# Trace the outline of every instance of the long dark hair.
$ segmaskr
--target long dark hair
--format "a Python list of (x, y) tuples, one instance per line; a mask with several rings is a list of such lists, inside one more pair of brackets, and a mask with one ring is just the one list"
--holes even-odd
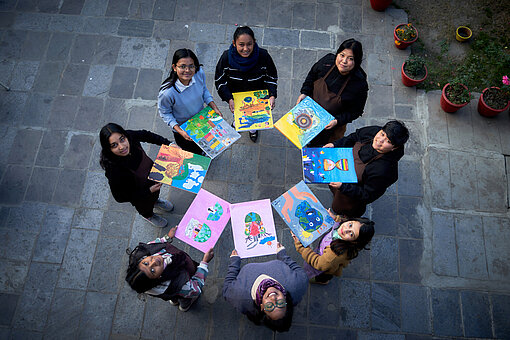
[[(190, 58), (193, 60), (195, 67), (195, 72), (199, 72), (201, 66), (197, 57), (194, 52), (189, 49), (179, 49), (175, 51), (172, 60), (172, 65), (176, 65), (179, 60), (183, 58)], [(169, 76), (163, 81), (159, 91), (162, 91), (171, 87), (174, 85), (178, 77), (176, 72), (174, 71), (172, 66)]]
[(142, 259), (146, 256), (150, 256), (152, 255), (150, 251), (145, 244), (141, 243), (132, 250), (126, 248), (126, 252), (129, 256), (129, 261), (125, 279), (129, 283), (130, 287), (140, 294), (155, 287), (160, 284), (162, 280), (160, 278), (156, 279), (151, 279), (143, 272), (138, 268), (138, 265)]
[(341, 52), (346, 49), (351, 49), (353, 53), (354, 59), (354, 69), (358, 69), (361, 65), (361, 64), (363, 57), (363, 51), (361, 42), (358, 41), (352, 38), (344, 41), (342, 43), (335, 54), (337, 55)]
[(233, 42), (235, 43), (239, 36), (246, 34), (252, 37), (255, 43), (256, 41), (253, 30), (248, 26), (239, 26), (241, 27), (237, 27), (233, 35)]
[(286, 291), (286, 300), (287, 306), (286, 312), (283, 318), (276, 320), (272, 320), (266, 315), (264, 311), (260, 310), (260, 305), (256, 305), (255, 302), (257, 312), (255, 315), (249, 314), (247, 315), (248, 319), (254, 323), (254, 324), (259, 325), (262, 323), (267, 327), (274, 331), (281, 332), (285, 332), (289, 330), (292, 324), (293, 312), (294, 307), (292, 298), (290, 292)]
[(357, 239), (353, 241), (345, 241), (340, 239), (332, 241), (330, 245), (331, 250), (337, 255), (340, 255), (347, 251), (347, 259), (351, 260), (357, 257), (359, 252), (363, 249), (367, 249), (368, 251), (367, 245), (371, 240), (375, 232), (374, 226), (374, 222), (366, 218), (347, 218), (340, 221), (340, 225), (341, 224), (348, 221), (357, 221), (361, 223), (359, 234)]
[(126, 131), (119, 125), (115, 123), (108, 123), (101, 129), (99, 134), (100, 142), (102, 148), (100, 156), (100, 164), (102, 168), (106, 170), (109, 164), (115, 162), (115, 158), (116, 156), (112, 153), (110, 144), (109, 140), (110, 136), (114, 133), (118, 133), (122, 135), (126, 138), (128, 138)]

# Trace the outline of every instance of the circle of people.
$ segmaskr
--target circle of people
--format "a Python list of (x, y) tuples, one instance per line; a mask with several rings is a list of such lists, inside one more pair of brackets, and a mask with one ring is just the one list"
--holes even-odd
[[(324, 234), (315, 249), (304, 247), (296, 236), (292, 234), (296, 250), (304, 260), (302, 267), (289, 257), (281, 244), (277, 243), (277, 260), (261, 263), (252, 263), (241, 266), (241, 259), (235, 249), (231, 253), (230, 262), (223, 286), (223, 297), (236, 309), (257, 325), (263, 324), (273, 330), (282, 332), (290, 329), (294, 306), (299, 303), (306, 291), (308, 283), (326, 284), (335, 276), (340, 276), (343, 270), (368, 244), (374, 234), (374, 222), (362, 217), (368, 204), (379, 198), (398, 178), (398, 162), (404, 154), (404, 145), (410, 136), (404, 123), (395, 120), (387, 122), (383, 127), (373, 126), (364, 127), (345, 137), (346, 125), (362, 115), (367, 98), (368, 90), (367, 76), (361, 66), (363, 55), (362, 44), (353, 38), (341, 43), (335, 54), (329, 52), (312, 66), (302, 86), (297, 103), (309, 96), (335, 118), (307, 145), (322, 147), (352, 147), (358, 183), (328, 183), (334, 197), (329, 213), (336, 222), (331, 231)], [(114, 123), (109, 123), (100, 130), (101, 155), (100, 163), (108, 180), (114, 199), (119, 202), (130, 202), (144, 219), (158, 227), (166, 227), (167, 221), (152, 210), (173, 211), (173, 203), (159, 197), (161, 185), (147, 178), (153, 163), (142, 148), (140, 142), (166, 146), (172, 142), (164, 137), (145, 130), (126, 130)], [(146, 293), (168, 301), (186, 312), (201, 294), (214, 252), (212, 248), (205, 253), (200, 263), (193, 261), (188, 254), (171, 244), (177, 227), (173, 227), (165, 236), (127, 251), (129, 258), (126, 280), (137, 293)], [(180, 126), (207, 105), (223, 117), (206, 86), (205, 73), (195, 54), (190, 49), (179, 49), (173, 55), (171, 72), (161, 85), (158, 98), (158, 108), (161, 118), (172, 130), (175, 142), (182, 149), (199, 154), (203, 152)], [(277, 69), (268, 51), (258, 46), (252, 29), (244, 26), (236, 28), (230, 48), (223, 52), (217, 64), (215, 74), (215, 87), (221, 99), (227, 103), (230, 111), (234, 112), (234, 99), (232, 93), (268, 89), (270, 107), (274, 108), (277, 95)], [(255, 142), (258, 136), (257, 131), (249, 131), (250, 139)]]

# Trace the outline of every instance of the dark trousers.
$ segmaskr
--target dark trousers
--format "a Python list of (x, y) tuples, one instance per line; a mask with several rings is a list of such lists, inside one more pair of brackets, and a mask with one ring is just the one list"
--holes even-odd
[(322, 147), (327, 144), (335, 141), (343, 137), (345, 133), (346, 129), (346, 125), (338, 126), (338, 125), (333, 128), (328, 130), (324, 129), (313, 139), (308, 143), (307, 147)]
[(160, 191), (158, 190), (150, 195), (148, 198), (142, 200), (131, 202), (132, 204), (138, 212), (139, 214), (146, 218), (148, 218), (152, 217), (154, 213), (153, 212), (154, 206), (156, 202), (159, 197)]
[(202, 155), (202, 149), (193, 141), (189, 141), (187, 140), (178, 133), (177, 132), (173, 132), (175, 141), (177, 145), (183, 149), (183, 150), (191, 152), (195, 154)]

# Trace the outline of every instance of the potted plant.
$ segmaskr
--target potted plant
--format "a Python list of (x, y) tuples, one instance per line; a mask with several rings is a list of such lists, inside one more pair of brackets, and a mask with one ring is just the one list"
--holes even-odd
[(384, 11), (392, 2), (392, 0), (370, 0), (371, 7), (375, 10), (378, 11)]
[(400, 24), (395, 27), (394, 32), (394, 39), (396, 47), (400, 49), (406, 49), (410, 45), (415, 42), (418, 38), (418, 32), (416, 28), (410, 23), (406, 24)]
[(453, 81), (445, 85), (442, 90), (442, 94), (440, 102), (441, 108), (446, 112), (451, 113), (455, 112), (461, 108), (468, 104), (472, 96), (468, 89), (465, 85), (458, 81)]
[(401, 71), (402, 83), (406, 86), (411, 87), (409, 86), (414, 86), (422, 82), (426, 79), (427, 75), (427, 70), (424, 59), (418, 55), (411, 55), (402, 65)]
[(481, 94), (478, 103), (478, 112), (482, 115), (487, 117), (491, 117), (495, 116), (504, 111), (507, 110), (510, 105), (510, 81), (508, 76), (503, 76), (503, 84), (501, 88), (497, 87), (492, 87), (484, 89)]
[(464, 42), (470, 39), (472, 35), (472, 32), (470, 28), (465, 26), (459, 26), (456, 30), (456, 40), (460, 42)]

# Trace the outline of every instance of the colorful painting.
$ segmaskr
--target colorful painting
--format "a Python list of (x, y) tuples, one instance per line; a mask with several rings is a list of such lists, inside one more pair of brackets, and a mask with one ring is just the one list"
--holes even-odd
[(291, 141), (295, 145), (300, 149), (301, 149), (311, 141), (315, 136), (321, 132), (328, 123), (335, 118), (330, 114), (311, 98), (307, 96), (279, 120), (275, 123), (275, 127)]
[(213, 159), (241, 137), (221, 116), (208, 106), (207, 106), (187, 121), (181, 127), (209, 157)]
[(328, 183), (332, 182), (353, 183), (357, 183), (357, 176), (355, 170), (352, 148), (302, 148), (303, 172), (305, 183)]
[(235, 248), (241, 258), (245, 258), (275, 254), (277, 250), (277, 240), (275, 227), (269, 198), (263, 200), (246, 202), (230, 205), (231, 217), (231, 221)]
[(239, 92), (233, 94), (235, 106), (234, 113), (235, 129), (239, 131), (256, 130), (273, 128), (273, 122), (269, 100), (268, 90), (259, 90), (255, 91)]
[(179, 224), (175, 236), (182, 241), (205, 253), (216, 244), (230, 218), (230, 211), (228, 202), (201, 188)]
[(211, 160), (210, 158), (199, 155), (183, 150), (175, 145), (162, 145), (155, 160), (152, 168), (149, 174), (148, 178), (155, 181), (170, 185), (177, 188), (197, 193), (201, 187)]
[(332, 228), (335, 222), (320, 202), (303, 181), (301, 181), (288, 191), (272, 202), (272, 205), (292, 231), (298, 238), (305, 248), (326, 232)]

